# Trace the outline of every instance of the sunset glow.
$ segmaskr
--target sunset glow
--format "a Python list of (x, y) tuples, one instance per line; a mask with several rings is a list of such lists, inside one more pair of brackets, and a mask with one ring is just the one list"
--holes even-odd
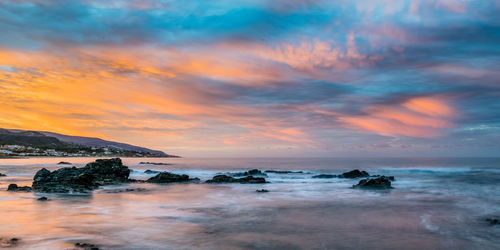
[(336, 156), (364, 154), (391, 155), (460, 155), (465, 152), (471, 155), (494, 155), (500, 147), (500, 73), (499, 21), (497, 17), (500, 6), (499, 1), (457, 0), (403, 1), (399, 0), (361, 1), (207, 1), (191, 4), (180, 1), (7, 0), (0, 2), (0, 89), (0, 128), (40, 130), (73, 135), (98, 137), (158, 149), (173, 154), (187, 156), (305, 156)]

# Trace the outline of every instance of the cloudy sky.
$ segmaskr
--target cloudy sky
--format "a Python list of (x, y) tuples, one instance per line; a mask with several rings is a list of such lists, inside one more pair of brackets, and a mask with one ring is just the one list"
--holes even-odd
[(185, 156), (498, 156), (500, 149), (500, 0), (494, 0), (297, 0), (197, 1), (165, 0), (0, 0), (0, 127), (50, 131), (73, 135), (92, 136), (149, 147)]

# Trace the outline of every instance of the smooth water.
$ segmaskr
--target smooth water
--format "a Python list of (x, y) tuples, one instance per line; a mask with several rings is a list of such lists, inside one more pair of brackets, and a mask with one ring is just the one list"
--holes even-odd
[[(284, 159), (215, 159), (123, 158), (124, 163), (132, 169), (131, 178), (145, 179), (154, 175), (143, 174), (146, 169), (165, 170), (206, 180), (218, 173), (234, 172), (256, 168), (260, 169), (303, 170), (304, 174), (268, 174), (268, 184), (153, 184), (137, 183), (103, 187), (90, 194), (47, 194), (6, 192), (7, 184), (30, 185), (35, 172), (43, 167), (52, 170), (66, 166), (56, 164), (61, 161), (68, 161), (79, 167), (95, 159), (87, 158), (34, 158), (30, 159), (0, 159), (0, 172), (9, 176), (0, 178), (0, 238), (19, 238), (18, 249), (72, 249), (76, 242), (93, 243), (104, 249), (366, 249), (500, 249), (500, 226), (490, 226), (484, 219), (500, 216), (500, 158), (393, 159), (322, 159), (318, 158)], [(360, 180), (344, 179), (312, 179), (313, 175), (320, 173), (337, 174), (357, 168), (367, 171), (371, 174), (394, 175), (393, 189), (381, 191), (351, 189)], [(141, 161), (173, 163), (167, 166), (139, 165)], [(48, 197), (50, 201), (36, 201), (42, 195)], [(270, 193), (258, 193), (254, 191), (265, 188)], [(128, 188), (142, 188), (137, 191), (123, 192)]]

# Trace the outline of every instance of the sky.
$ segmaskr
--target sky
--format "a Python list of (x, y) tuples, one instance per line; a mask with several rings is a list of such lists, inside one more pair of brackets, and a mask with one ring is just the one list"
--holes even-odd
[(187, 157), (347, 157), (500, 156), (500, 0), (272, 0), (215, 0), (209, 1), (157, 0), (0, 0), (0, 127), (58, 132), (62, 134), (97, 137), (157, 149)]

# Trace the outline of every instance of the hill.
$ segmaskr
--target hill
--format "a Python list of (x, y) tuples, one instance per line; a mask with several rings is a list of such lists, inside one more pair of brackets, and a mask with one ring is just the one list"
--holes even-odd
[(33, 131), (13, 129), (4, 129), (0, 128), (0, 145), (17, 145), (39, 149), (55, 149), (64, 152), (80, 152), (80, 153), (84, 152), (92, 155), (101, 154), (99, 153), (126, 156), (138, 156), (161, 157), (178, 157), (173, 155), (169, 155), (161, 151), (118, 142), (104, 140), (99, 138), (75, 136), (64, 135), (52, 132), (40, 131)]

